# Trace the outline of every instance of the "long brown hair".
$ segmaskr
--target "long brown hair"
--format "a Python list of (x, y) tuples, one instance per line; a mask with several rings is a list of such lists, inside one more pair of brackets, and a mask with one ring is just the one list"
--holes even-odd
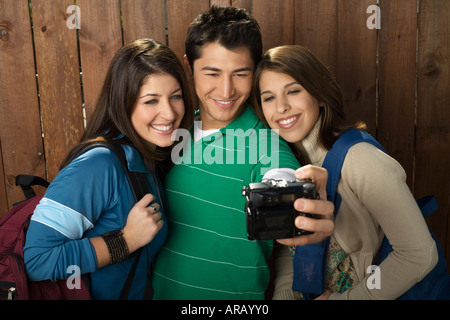
[(189, 129), (193, 122), (193, 93), (185, 74), (182, 63), (171, 49), (167, 46), (151, 39), (141, 39), (132, 42), (119, 50), (112, 60), (94, 111), (91, 117), (88, 121), (86, 129), (79, 145), (73, 148), (63, 162), (61, 168), (67, 165), (72, 159), (73, 155), (86, 145), (99, 140), (119, 144), (132, 144), (138, 149), (149, 167), (153, 166), (154, 162), (162, 162), (168, 159), (172, 147), (162, 148), (153, 146), (137, 134), (131, 122), (131, 115), (138, 96), (139, 90), (148, 76), (154, 74), (168, 74), (176, 78), (182, 87), (185, 112), (180, 128)]
[(293, 78), (297, 82), (324, 107), (320, 107), (321, 119), (319, 138), (320, 145), (329, 150), (339, 135), (344, 131), (353, 127), (361, 129), (365, 129), (365, 124), (361, 122), (351, 125), (346, 123), (341, 89), (335, 77), (321, 61), (309, 50), (299, 45), (287, 45), (269, 49), (263, 56), (262, 60), (258, 66), (254, 77), (253, 104), (258, 106), (255, 111), (263, 122), (267, 124), (261, 109), (261, 97), (259, 87), (260, 76), (263, 70), (270, 70), (286, 74)]

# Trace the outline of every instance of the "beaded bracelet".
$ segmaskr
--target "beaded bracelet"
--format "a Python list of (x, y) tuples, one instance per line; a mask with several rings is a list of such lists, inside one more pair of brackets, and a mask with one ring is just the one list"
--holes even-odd
[(129, 254), (128, 247), (125, 240), (123, 236), (123, 232), (120, 230), (115, 230), (101, 235), (107, 245), (110, 256), (110, 264), (114, 264), (119, 263), (126, 259)]

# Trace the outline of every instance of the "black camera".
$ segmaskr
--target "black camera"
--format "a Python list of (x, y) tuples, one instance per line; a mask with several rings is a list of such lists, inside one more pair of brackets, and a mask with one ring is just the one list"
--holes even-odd
[(259, 183), (250, 183), (248, 187), (244, 186), (241, 193), (246, 197), (246, 201), (245, 210), (247, 218), (247, 235), (249, 240), (268, 240), (290, 238), (301, 235), (311, 234), (312, 232), (296, 228), (294, 222), (296, 217), (300, 215), (315, 218), (315, 215), (296, 211), (293, 206), (294, 201), (299, 198), (318, 199), (319, 196), (314, 185), (310, 179), (291, 181), (270, 179)]

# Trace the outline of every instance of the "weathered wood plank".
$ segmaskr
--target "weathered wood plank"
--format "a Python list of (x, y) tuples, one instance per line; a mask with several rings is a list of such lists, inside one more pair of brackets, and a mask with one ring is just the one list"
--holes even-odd
[(337, 0), (297, 0), (295, 3), (295, 44), (303, 46), (310, 50), (336, 75), (338, 53), (337, 52), (337, 29), (338, 25), (337, 14)]
[(407, 174), (407, 182), (412, 191), (412, 184), (414, 164), (415, 127), (416, 71), (417, 7), (417, 0), (384, 0), (380, 2), (381, 16), (381, 28), (379, 32), (379, 84), (377, 137), (387, 150), (403, 167)]
[(168, 34), (168, 44), (170, 47), (177, 55), (181, 60), (185, 53), (185, 39), (187, 30), (192, 21), (202, 12), (208, 10), (210, 5), (209, 0), (198, 0), (194, 1), (184, 0), (167, 0), (167, 12)]
[(68, 7), (74, 3), (69, 0), (32, 0), (35, 49), (43, 132), (48, 180), (52, 181), (59, 171), (60, 164), (72, 147), (78, 143), (84, 131), (84, 124), (82, 104), (76, 29), (70, 29), (67, 24), (68, 21), (70, 26), (71, 20), (66, 20), (72, 13), (71, 9), (67, 15)]
[(294, 31), (295, 33), (294, 13), (295, 13), (293, 0), (276, 1), (268, 0), (253, 0), (253, 14), (259, 23), (260, 25), (263, 36), (263, 49), (264, 51), (277, 46), (290, 44), (294, 44)]
[(123, 29), (124, 43), (126, 44), (137, 39), (146, 38), (150, 38), (158, 41), (167, 44), (166, 36), (165, 1), (163, 0), (122, 0)]
[[(418, 47), (418, 64), (416, 144), (416, 156), (414, 190), (417, 198), (431, 193), (436, 196), (440, 206), (439, 210), (430, 217), (427, 221), (433, 230), (447, 254), (447, 262), (450, 258), (450, 173), (450, 114), (448, 110), (450, 100), (450, 2), (439, 0), (420, 0), (419, 14)], [(450, 262), (447, 268), (450, 272)]]
[(348, 122), (351, 123), (362, 120), (367, 124), (368, 130), (371, 134), (376, 135), (377, 115), (376, 109), (377, 53), (377, 34), (376, 29), (369, 29), (366, 24), (368, 16), (366, 13), (367, 9), (370, 5), (376, 5), (376, 0), (348, 0), (344, 1), (339, 1), (337, 7), (338, 11), (337, 50), (337, 58), (336, 75), (342, 89), (344, 100), (344, 108)]
[(212, 5), (221, 6), (232, 6), (240, 8), (243, 8), (250, 13), (252, 12), (252, 0), (211, 0), (210, 3), (211, 7)]
[(15, 176), (20, 173), (36, 175), (46, 178), (41, 131), (35, 69), (33, 53), (33, 45), (31, 31), (30, 15), (28, 1), (24, 0), (16, 1), (0, 0), (0, 132), (3, 162), (4, 175), (8, 202), (7, 206), (11, 209), (13, 203), (23, 200), (24, 196), (20, 188), (15, 185)]
[(122, 46), (122, 34), (119, 1), (115, 0), (77, 0), (77, 5), (79, 6), (81, 14), (81, 27), (79, 31), (79, 40), (81, 60), (83, 91), (86, 113), (86, 117), (88, 122), (97, 101), (105, 77), (112, 58), (115, 54)]

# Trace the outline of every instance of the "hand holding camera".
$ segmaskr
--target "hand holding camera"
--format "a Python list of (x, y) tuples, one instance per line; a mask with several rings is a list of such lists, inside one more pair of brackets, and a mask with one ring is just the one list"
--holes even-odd
[(290, 238), (306, 234), (311, 234), (312, 232), (300, 229), (295, 226), (295, 218), (300, 215), (315, 218), (314, 215), (298, 211), (294, 209), (294, 201), (299, 198), (318, 199), (319, 196), (314, 185), (310, 179), (291, 181), (270, 179), (259, 183), (251, 183), (248, 187), (244, 187), (242, 192), (246, 199), (245, 211), (247, 216), (247, 235), (250, 240), (266, 240)]
[(249, 185), (242, 190), (247, 199), (245, 209), (247, 220), (248, 238), (261, 240), (276, 239), (281, 243), (287, 245), (302, 245), (319, 242), (330, 236), (334, 229), (334, 220), (333, 216), (334, 206), (332, 202), (326, 200), (326, 185), (328, 174), (326, 170), (318, 166), (307, 165), (297, 170), (295, 174), (297, 181), (266, 181)]

